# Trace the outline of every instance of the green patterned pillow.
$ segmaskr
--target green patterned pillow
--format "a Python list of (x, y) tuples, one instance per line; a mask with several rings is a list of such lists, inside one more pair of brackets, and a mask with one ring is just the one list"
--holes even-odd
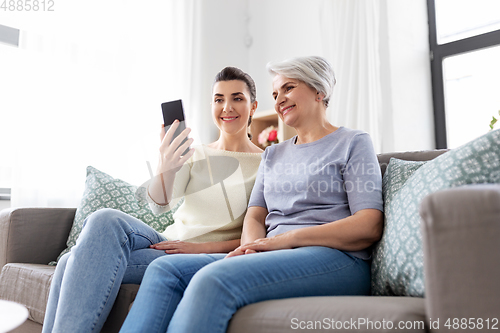
[[(419, 225), (413, 226), (400, 224), (394, 225), (395, 219), (391, 217), (398, 208), (393, 205), (394, 198), (399, 191), (405, 184), (408, 179), (427, 161), (407, 161), (394, 158), (391, 158), (382, 180), (383, 192), (385, 221), (384, 232), (381, 240), (374, 248), (372, 266), (372, 294), (377, 295), (394, 295), (391, 291), (390, 279), (386, 279), (392, 272), (396, 272), (396, 262), (386, 263), (387, 260), (398, 256), (398, 251), (404, 251), (401, 247), (402, 243), (400, 238), (401, 229), (405, 229), (405, 235), (409, 235), (414, 238), (419, 234)], [(414, 265), (413, 261), (408, 263), (409, 266)], [(406, 230), (411, 227), (416, 228), (413, 230)], [(389, 268), (389, 273), (384, 270)]]
[[(423, 297), (425, 292), (422, 241), (420, 226), (419, 206), (423, 198), (427, 195), (444, 189), (468, 184), (485, 183), (500, 183), (500, 129), (488, 133), (464, 145), (439, 156), (416, 170), (398, 190), (386, 193), (388, 202), (384, 202), (385, 206), (385, 228), (381, 241), (374, 247), (372, 267), (372, 294), (380, 295), (414, 296)], [(386, 179), (387, 186), (393, 182)]]
[[(124, 212), (141, 220), (159, 232), (163, 232), (173, 221), (172, 215), (180, 204), (170, 211), (160, 215), (153, 214), (145, 198), (145, 193), (136, 193), (137, 187), (129, 184), (122, 180), (116, 179), (105, 173), (98, 170), (91, 166), (88, 166), (84, 193), (76, 214), (67, 242), (67, 248), (61, 253), (57, 259), (71, 250), (80, 234), (85, 220), (89, 215), (98, 210), (104, 208), (113, 208)], [(145, 187), (141, 186), (138, 191), (146, 191)], [(53, 266), (56, 262), (50, 262)]]

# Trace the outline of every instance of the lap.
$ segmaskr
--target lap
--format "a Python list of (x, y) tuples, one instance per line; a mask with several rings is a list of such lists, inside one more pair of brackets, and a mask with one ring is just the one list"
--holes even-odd
[(368, 263), (338, 250), (325, 247), (304, 247), (295, 249), (264, 252), (223, 259), (207, 266), (200, 270), (200, 283), (211, 275), (220, 281), (225, 281), (226, 285), (236, 293), (242, 292), (246, 290), (251, 294), (257, 291), (253, 302), (266, 299), (305, 296), (326, 295), (349, 295), (368, 294), (370, 286), (370, 269)]
[(156, 259), (167, 255), (164, 250), (159, 250), (148, 248), (140, 249), (131, 252), (127, 267), (122, 283), (125, 284), (140, 284), (146, 270), (150, 263)]
[(249, 293), (248, 302), (254, 302), (269, 299), (304, 296), (327, 295), (365, 295), (370, 293), (370, 265), (361, 259), (352, 256), (341, 251), (325, 247), (303, 247), (295, 249), (272, 251), (245, 255), (224, 259), (225, 254), (209, 255), (170, 255), (155, 260), (154, 264), (163, 270), (162, 274), (175, 271), (189, 277), (189, 285), (186, 292), (199, 293), (198, 289), (205, 290), (213, 285), (224, 284), (226, 288), (237, 294)]

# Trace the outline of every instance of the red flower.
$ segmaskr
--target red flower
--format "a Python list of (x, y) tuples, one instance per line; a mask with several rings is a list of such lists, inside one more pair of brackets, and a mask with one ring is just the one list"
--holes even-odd
[(272, 132), (271, 130), (268, 137), (268, 141), (272, 142), (276, 140), (277, 136), (277, 132), (276, 130), (272, 130)]

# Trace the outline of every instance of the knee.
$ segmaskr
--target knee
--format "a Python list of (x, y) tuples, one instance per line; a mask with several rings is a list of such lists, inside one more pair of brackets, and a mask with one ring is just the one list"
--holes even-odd
[(53, 277), (61, 276), (62, 279), (62, 276), (66, 268), (67, 262), (71, 255), (71, 252), (69, 252), (65, 254), (57, 261), (57, 263)]
[(103, 208), (105, 209), (100, 209), (88, 216), (84, 222), (83, 228), (92, 230), (97, 229), (100, 231), (105, 228), (112, 228), (120, 224), (120, 218), (125, 214), (122, 212), (114, 209), (108, 208)]
[(180, 270), (175, 263), (169, 260), (173, 255), (158, 258), (152, 261), (148, 266), (144, 274), (143, 280), (141, 284), (168, 285), (173, 281), (177, 281), (172, 284), (178, 285), (178, 281), (183, 280), (183, 275)]
[(229, 267), (225, 267), (227, 262), (221, 260), (210, 264), (202, 268), (194, 275), (189, 284), (191, 289), (196, 293), (210, 290), (222, 295), (223, 294), (227, 296), (234, 295), (234, 293), (238, 291), (238, 287), (234, 280), (238, 280), (238, 278), (229, 272), (233, 272)]

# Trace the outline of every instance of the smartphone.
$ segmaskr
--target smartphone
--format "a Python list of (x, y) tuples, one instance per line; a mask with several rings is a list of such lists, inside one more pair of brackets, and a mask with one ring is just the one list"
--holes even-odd
[[(179, 125), (176, 130), (172, 139), (173, 140), (175, 138), (186, 128), (185, 119), (182, 102), (182, 100), (173, 100), (175, 101), (166, 102), (161, 104), (163, 116), (164, 121), (165, 131), (168, 131), (173, 122), (177, 119), (179, 121)], [(184, 155), (188, 152), (190, 148), (187, 148), (182, 155)], [(188, 139), (185, 138), (180, 145), (181, 145)]]

